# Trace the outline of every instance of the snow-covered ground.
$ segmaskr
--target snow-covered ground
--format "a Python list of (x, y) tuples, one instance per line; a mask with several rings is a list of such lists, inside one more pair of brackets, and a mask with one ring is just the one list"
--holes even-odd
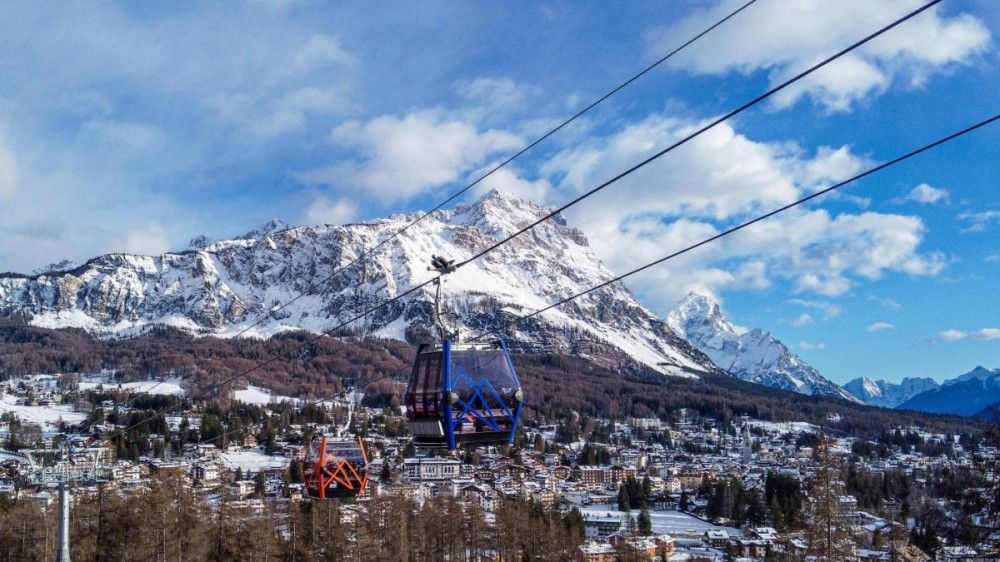
[[(653, 533), (666, 533), (676, 537), (686, 536), (690, 537), (701, 536), (708, 530), (725, 530), (732, 536), (741, 536), (742, 532), (738, 529), (716, 525), (685, 513), (674, 510), (667, 510), (663, 511), (650, 511)], [(582, 508), (581, 512), (585, 518), (617, 518), (623, 521), (623, 525), (627, 525), (627, 516), (638, 518), (640, 512), (636, 510), (626, 513), (615, 509), (611, 509), (607, 506), (591, 506)]]
[(273, 403), (278, 403), (286, 401), (295, 404), (299, 401), (290, 397), (274, 394), (268, 389), (250, 385), (247, 389), (234, 391), (234, 399), (241, 402), (258, 405), (265, 405)]
[(100, 376), (94, 376), (90, 377), (84, 377), (79, 384), (80, 390), (92, 390), (101, 385), (106, 389), (119, 389), (129, 392), (163, 395), (173, 395), (182, 396), (187, 393), (181, 386), (182, 379), (178, 377), (165, 379), (161, 381), (155, 381), (157, 380), (123, 383), (114, 382), (111, 378)]
[(42, 427), (42, 431), (46, 433), (57, 431), (60, 420), (70, 425), (82, 422), (87, 414), (73, 411), (72, 405), (28, 406), (16, 404), (17, 397), (12, 395), (5, 395), (0, 402), (0, 413), (13, 412), (22, 423), (33, 423), (38, 424)]
[(224, 453), (220, 454), (220, 458), (224, 465), (231, 470), (241, 469), (244, 474), (251, 473), (256, 473), (269, 468), (285, 468), (289, 466), (291, 459), (287, 457), (279, 456), (270, 456), (258, 451), (246, 451), (242, 452)]

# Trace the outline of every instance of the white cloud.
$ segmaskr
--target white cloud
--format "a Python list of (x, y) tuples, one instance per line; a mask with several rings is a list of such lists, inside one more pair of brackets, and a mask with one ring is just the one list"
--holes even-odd
[(358, 59), (342, 47), (338, 37), (324, 34), (319, 34), (311, 37), (306, 43), (292, 58), (293, 65), (296, 70), (302, 72), (329, 65), (335, 65), (349, 67), (358, 64)]
[(480, 77), (470, 81), (460, 81), (455, 86), (458, 93), (470, 101), (487, 108), (513, 108), (523, 103), (528, 93), (526, 87), (520, 86), (509, 78), (498, 78)]
[[(773, 86), (782, 82), (902, 16), (919, 5), (915, 0), (871, 2), (864, 0), (847, 0), (839, 2), (779, 2), (755, 5), (726, 24), (725, 32), (680, 53), (671, 61), (675, 66), (698, 73), (710, 74), (766, 72)], [(785, 108), (807, 95), (829, 111), (846, 111), (865, 98), (882, 93), (896, 83), (906, 87), (919, 87), (933, 74), (956, 64), (967, 64), (990, 45), (990, 33), (983, 23), (966, 14), (944, 18), (936, 6), (853, 52), (848, 54), (783, 91), (772, 100), (772, 107)], [(647, 35), (649, 50), (655, 53), (667, 52), (677, 37), (690, 36), (734, 9), (741, 1), (726, 0), (709, 9), (691, 16), (671, 27), (657, 29)]]
[(799, 348), (805, 350), (821, 350), (825, 349), (825, 342), (811, 342), (801, 341), (797, 344)]
[(887, 297), (879, 297), (872, 295), (869, 296), (869, 300), (875, 302), (888, 310), (897, 311), (902, 309), (902, 305), (897, 301), (891, 298)]
[(941, 339), (952, 342), (963, 340), (967, 338), (985, 341), (989, 341), (1000, 340), (1000, 328), (984, 328), (967, 332), (954, 329), (943, 331), (938, 334)]
[(355, 202), (345, 199), (340, 199), (336, 201), (332, 201), (325, 197), (320, 196), (311, 204), (306, 212), (305, 219), (306, 224), (324, 224), (341, 225), (351, 222), (356, 216), (358, 208)]
[(940, 338), (946, 341), (958, 341), (966, 338), (968, 334), (965, 332), (953, 329), (949, 329), (938, 333)]
[(949, 193), (947, 190), (933, 187), (926, 183), (923, 183), (915, 187), (907, 196), (905, 196), (902, 200), (915, 202), (925, 204), (934, 204), (949, 200)]
[(1000, 340), (1000, 328), (982, 328), (984, 329), (977, 330), (971, 333), (970, 336), (975, 339), (990, 341), (995, 340)]
[(339, 145), (360, 151), (361, 158), (298, 174), (299, 179), (308, 183), (326, 184), (349, 190), (358, 190), (385, 203), (402, 201), (424, 193), (429, 189), (460, 180), (472, 167), (479, 166), (491, 154), (520, 147), (521, 140), (511, 133), (495, 130), (479, 131), (473, 124), (450, 118), (436, 109), (411, 113), (401, 118), (385, 115), (366, 122), (352, 121), (341, 124), (332, 131), (331, 138)]
[[(856, 173), (864, 159), (851, 154), (847, 148), (820, 148), (811, 156), (793, 144), (755, 142), (724, 123), (625, 178), (567, 212), (572, 223), (582, 227), (595, 250), (613, 271), (623, 273), (706, 239), (738, 223), (794, 201), (818, 187)], [(708, 286), (713, 292), (766, 288), (777, 278), (790, 280), (797, 291), (833, 297), (847, 293), (859, 279), (879, 279), (889, 271), (926, 277), (939, 274), (946, 261), (940, 253), (919, 251), (926, 227), (918, 217), (869, 212), (832, 215), (827, 210), (798, 207), (684, 255), (630, 283), (645, 297), (662, 294), (662, 300), (648, 300), (666, 309), (689, 289)], [(541, 168), (544, 177), (556, 178), (553, 193), (562, 194), (560, 200), (595, 187), (691, 131), (694, 125), (673, 118), (653, 116), (605, 137), (591, 135), (585, 145), (558, 153)]]
[(991, 211), (981, 212), (966, 212), (958, 215), (959, 219), (970, 222), (971, 225), (963, 230), (963, 232), (983, 232), (987, 231), (993, 222), (1000, 223), (1000, 211)]
[(888, 330), (892, 330), (896, 328), (896, 326), (890, 323), (886, 322), (876, 322), (871, 324), (866, 327), (865, 331), (870, 333), (880, 331)]
[(153, 223), (144, 227), (132, 230), (127, 232), (124, 239), (121, 243), (121, 251), (127, 253), (145, 255), (159, 255), (171, 250), (169, 238), (165, 230), (160, 224)]
[(840, 306), (827, 301), (821, 301), (798, 299), (791, 299), (787, 302), (791, 304), (819, 311), (822, 313), (823, 320), (829, 320), (841, 316), (842, 310)]
[(814, 323), (814, 319), (809, 313), (803, 313), (791, 322), (791, 325), (795, 327), (801, 327), (809, 325)]

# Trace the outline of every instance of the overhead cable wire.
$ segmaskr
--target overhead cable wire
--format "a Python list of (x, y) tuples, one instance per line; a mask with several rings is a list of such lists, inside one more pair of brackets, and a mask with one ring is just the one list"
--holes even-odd
[[(561, 123), (514, 154), (510, 156), (440, 203), (404, 226), (368, 250), (361, 253), (348, 263), (340, 267), (330, 274), (330, 278), (345, 271), (363, 259), (373, 254), (381, 248), (429, 216), (433, 214), (509, 164), (615, 95), (670, 59), (681, 51), (699, 40), (754, 4), (758, 0), (749, 0), (666, 54)], [(232, 337), (239, 338), (261, 323), (272, 313), (278, 312), (311, 293), (307, 290), (297, 295), (277, 308), (273, 308)], [(294, 228), (270, 234), (272, 235), (294, 230)], [(344, 326), (339, 326), (323, 333), (329, 333)], [(296, 351), (300, 346), (289, 350), (285, 353)], [(351, 322), (358, 320), (354, 317)]]
[(768, 98), (833, 61), (874, 39), (941, 2), (943, 0), (933, 0), (831, 56), (825, 59), (749, 101), (707, 124), (642, 161), (540, 218), (504, 239), (495, 243), (455, 266), (457, 268), (476, 260), (571, 207), (608, 187), (725, 121)]
[[(711, 122), (689, 135), (569, 202), (532, 223), (461, 262), (454, 265), (455, 270), (488, 254), (547, 220), (595, 194), (721, 123), (757, 104), (846, 54), (874, 39), (943, 1), (933, 0), (825, 59)], [(332, 333), (435, 282), (438, 278), (434, 277), (374, 306), (280, 354), (274, 356), (191, 397), (192, 400), (200, 398), (239, 378), (257, 370)], [(128, 427), (124, 431), (134, 428), (149, 420), (148, 419)]]
[[(756, 2), (758, 0), (749, 0), (719, 20), (625, 81), (517, 152), (507, 158), (449, 197), (398, 230), (368, 250), (361, 253), (346, 265), (340, 267), (329, 275), (330, 278), (346, 270), (378, 250), (423, 220), (441, 209), (530, 150), (587, 113), (611, 97), (674, 56), (681, 51), (717, 28)], [(269, 310), (269, 314), (280, 311), (310, 293), (306, 290), (280, 306)], [(268, 315), (264, 315), (232, 337), (240, 337), (265, 320)], [(286, 232), (295, 229), (289, 229), (281, 232)]]
[(902, 162), (999, 120), (1000, 113), (980, 122), (876, 166), (854, 176), (747, 221), (637, 268), (561, 300), (529, 314), (521, 316), (500, 328), (475, 336), (472, 341), (481, 340), (535, 316), (648, 269), (739, 231), (743, 229), (850, 184), (877, 172)]

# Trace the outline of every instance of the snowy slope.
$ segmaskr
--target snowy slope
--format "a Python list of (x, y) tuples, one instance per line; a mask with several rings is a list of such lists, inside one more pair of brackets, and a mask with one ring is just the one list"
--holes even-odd
[[(101, 256), (72, 269), (28, 275), (0, 274), (0, 307), (30, 313), (34, 324), (49, 327), (80, 327), (99, 335), (133, 335), (155, 324), (166, 324), (201, 335), (234, 336), (246, 330), (249, 336), (265, 337), (290, 328), (323, 333), (360, 316), (345, 327), (355, 331), (415, 341), (423, 340), (431, 325), (433, 285), (406, 293), (434, 276), (426, 269), (433, 254), (462, 262), (548, 214), (548, 210), (505, 193), (491, 192), (475, 203), (436, 213), (392, 237), (420, 215), (400, 215), (361, 224), (289, 228), (273, 221), (235, 239), (218, 241), (196, 238), (186, 251), (155, 256), (116, 254)], [(638, 304), (623, 284), (615, 283), (505, 330), (510, 321), (613, 278), (593, 253), (584, 235), (557, 216), (445, 277), (446, 308), (457, 313), (464, 337), (500, 330), (515, 346), (588, 356), (609, 367), (639, 363), (670, 375), (691, 376), (716, 369), (710, 360), (672, 332), (664, 322)]]
[(919, 394), (938, 388), (938, 384), (932, 378), (905, 378), (898, 384), (884, 379), (880, 380), (874, 380), (867, 377), (862, 377), (849, 381), (843, 388), (866, 404), (887, 408), (894, 408)]
[(746, 330), (733, 326), (724, 315), (718, 303), (710, 297), (691, 292), (668, 317), (667, 321), (672, 329), (710, 357), (717, 366), (736, 378), (750, 382), (810, 395), (831, 395), (856, 402), (860, 401), (818, 373), (815, 369), (790, 352), (786, 346), (767, 332), (760, 329)]

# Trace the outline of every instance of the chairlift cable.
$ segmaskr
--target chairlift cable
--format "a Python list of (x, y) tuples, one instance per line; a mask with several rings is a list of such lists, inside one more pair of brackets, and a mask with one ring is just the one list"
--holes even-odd
[[(495, 250), (547, 220), (586, 199), (721, 123), (757, 104), (801, 79), (934, 6), (943, 0), (932, 0), (927, 3), (816, 64), (720, 117), (687, 136), (569, 202), (504, 239), (497, 242), (454, 266), (457, 269), (474, 261)], [(195, 400), (217, 390), (233, 381), (280, 359), (285, 355), (299, 350), (374, 312), (411, 294), (436, 281), (437, 276), (417, 285), (354, 316), (290, 349), (269, 358), (189, 398)], [(126, 432), (152, 420), (163, 412), (158, 412), (152, 416), (119, 431)]]
[(668, 255), (599, 284), (529, 314), (522, 316), (500, 328), (476, 336), (472, 341), (478, 341), (495, 334), (516, 324), (602, 288), (717, 240), (771, 217), (824, 195), (877, 172), (892, 166), (992, 123), (1000, 119), (1000, 113), (905, 154), (871, 168), (848, 179), (830, 186), (800, 199), (728, 229)]
[[(371, 255), (394, 239), (456, 199), (524, 154), (543, 142), (646, 74), (662, 64), (684, 49), (720, 26), (756, 2), (758, 0), (750, 0), (736, 9), (622, 83), (520, 150), (492, 168), (467, 185), (412, 221), (402, 227), (370, 249), (362, 252), (352, 261), (331, 273), (328, 279), (345, 271), (363, 259)], [(306, 291), (299, 294), (277, 308), (269, 309), (268, 314), (278, 312), (310, 293)], [(234, 336), (240, 337), (265, 320), (268, 315), (263, 315)]]

